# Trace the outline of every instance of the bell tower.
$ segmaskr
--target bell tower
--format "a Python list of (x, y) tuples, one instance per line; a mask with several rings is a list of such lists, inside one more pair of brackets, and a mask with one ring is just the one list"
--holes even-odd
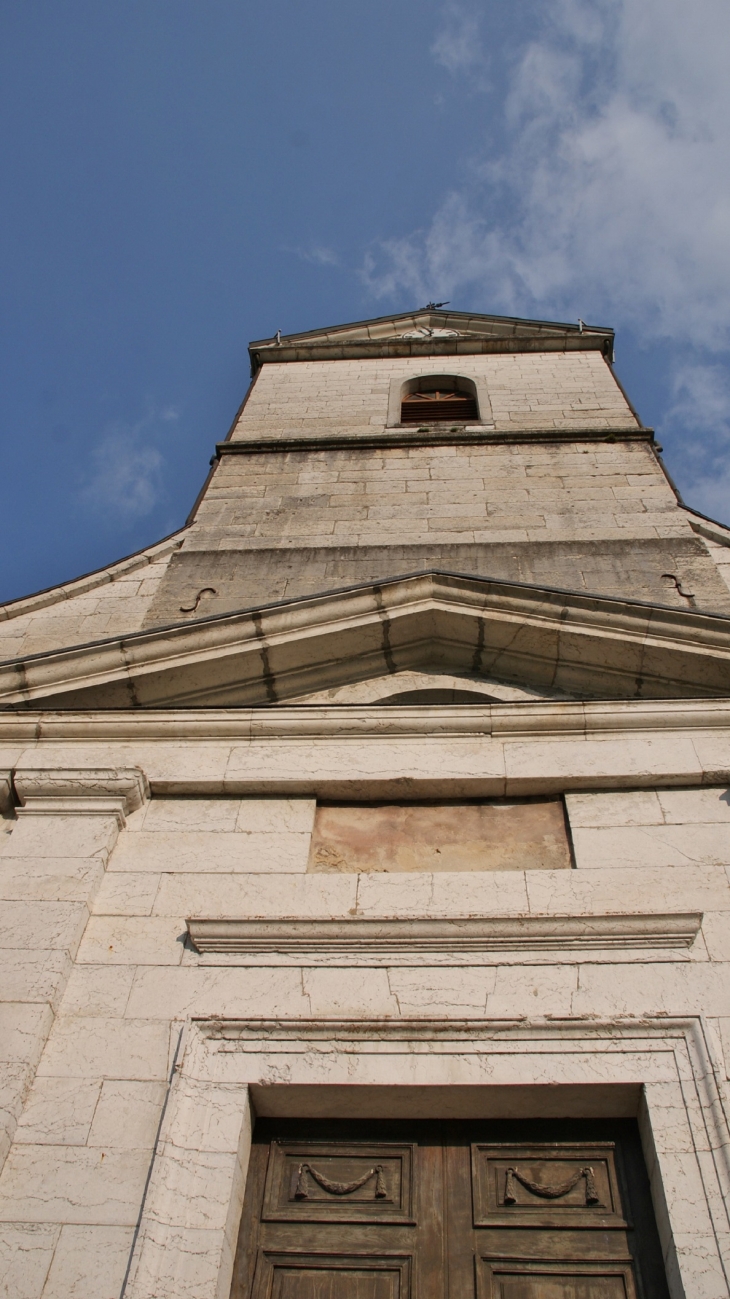
[(681, 508), (658, 459), (652, 431), (642, 427), (612, 371), (612, 331), (435, 310), (251, 343), (252, 385), (227, 440), (218, 445), (216, 464), (186, 536), (146, 616), (146, 626), (179, 620), (182, 608), (211, 614), (432, 570), (664, 604), (730, 611), (730, 595), (690, 514)]

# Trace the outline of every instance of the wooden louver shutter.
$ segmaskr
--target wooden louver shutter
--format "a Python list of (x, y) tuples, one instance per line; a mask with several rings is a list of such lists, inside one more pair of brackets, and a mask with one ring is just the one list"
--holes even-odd
[(428, 423), (436, 421), (465, 422), (476, 420), (478, 416), (476, 401), (470, 394), (452, 389), (448, 391), (433, 391), (410, 393), (403, 399), (401, 410), (401, 423)]

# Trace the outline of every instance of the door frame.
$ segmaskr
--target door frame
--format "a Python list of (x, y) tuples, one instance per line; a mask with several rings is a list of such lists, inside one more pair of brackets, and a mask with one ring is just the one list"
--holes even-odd
[(730, 1133), (723, 1106), (723, 1074), (707, 1024), (699, 1017), (637, 1020), (470, 1020), (192, 1019), (184, 1027), (135, 1242), (125, 1299), (190, 1299), (228, 1299), (255, 1114), (296, 1117), (473, 1118), (514, 1117), (637, 1117), (672, 1299), (730, 1298)]

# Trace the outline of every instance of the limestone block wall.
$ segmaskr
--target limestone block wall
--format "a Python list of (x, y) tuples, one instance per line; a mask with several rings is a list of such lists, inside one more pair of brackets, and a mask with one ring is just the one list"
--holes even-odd
[(146, 614), (147, 627), (385, 579), (431, 568), (569, 589), (721, 611), (728, 608), (728, 587), (716, 563), (719, 545), (710, 553), (708, 540), (693, 531), (687, 511), (680, 507), (650, 445), (645, 441), (459, 445), (436, 446), (425, 442), (415, 447), (363, 447), (225, 455), (218, 464), (197, 513)]
[[(575, 855), (575, 869), (318, 876), (306, 871), (316, 802), (311, 795), (283, 796), (282, 783), (359, 772), (358, 797), (367, 797), (369, 783), (420, 768), (458, 794), (458, 773), (494, 771), (495, 791), (505, 761), (486, 740), (459, 743), (419, 739), (418, 755), (405, 743), (307, 745), (191, 746), (136, 748), (155, 768), (158, 786), (184, 774), (189, 786), (222, 779), (270, 781), (270, 794), (157, 795), (129, 814), (120, 834), (116, 816), (54, 810), (21, 816), (5, 840), (1, 871), (7, 968), (17, 971), (2, 989), (12, 997), (4, 1034), (17, 1128), (0, 1181), (0, 1287), (25, 1299), (112, 1299), (122, 1288), (155, 1150), (173, 1181), (195, 1159), (197, 1192), (184, 1223), (157, 1222), (158, 1246), (168, 1259), (186, 1260), (163, 1293), (223, 1299), (230, 1241), (215, 1181), (236, 1155), (217, 1151), (215, 1133), (187, 1131), (179, 1150), (157, 1145), (159, 1126), (185, 1024), (193, 1017), (442, 1018), (524, 1017), (528, 1022), (703, 1015), (717, 1036), (722, 1073), (730, 1062), (729, 791), (711, 776), (730, 762), (724, 733), (694, 735), (529, 742), (516, 738), (504, 746), (513, 781), (534, 792), (564, 782)], [(200, 954), (186, 940), (186, 917), (414, 918), (627, 915), (668, 911), (703, 913), (701, 932), (691, 947), (504, 951), (436, 961), (424, 955), (387, 961)], [(685, 1247), (693, 1297), (722, 1293), (702, 1284)], [(643, 788), (607, 788), (633, 770)], [(677, 781), (699, 780), (705, 763), (705, 786), (676, 787)], [(683, 1179), (682, 1196), (703, 1193)], [(646, 787), (652, 763), (660, 783)], [(529, 1062), (520, 1069), (523, 1084), (531, 1079)], [(99, 763), (114, 756), (108, 748), (97, 753)], [(668, 1185), (669, 1217), (676, 1187)], [(135, 746), (122, 746), (129, 763)]]
[[(9, 1295), (40, 1295), (52, 1258), (56, 1277), (47, 1294), (71, 1294), (79, 1255), (89, 1246), (117, 1249), (116, 1239), (91, 1241), (75, 1229), (83, 1211), (74, 1203), (80, 1168), (66, 1149), (88, 1133), (83, 1121), (94, 1112), (102, 1083), (80, 1085), (57, 1078), (43, 1081), (43, 1055), (54, 1020), (63, 1000), (98, 886), (124, 820), (124, 808), (144, 795), (144, 780), (134, 771), (104, 784), (104, 773), (34, 772), (15, 784), (24, 804), (0, 846), (0, 1087), (1, 1102), (0, 1163), (9, 1155), (8, 1178), (17, 1190), (6, 1204), (11, 1222), (0, 1246), (0, 1292)], [(81, 1198), (100, 1189), (100, 1182), (114, 1166), (97, 1169), (99, 1158), (87, 1153), (85, 1167), (93, 1182), (80, 1190)], [(27, 1194), (35, 1185), (44, 1203), (27, 1213)], [(47, 1144), (55, 1146), (50, 1168)]]
[(689, 535), (689, 524), (646, 442), (566, 444), (421, 446), (409, 448), (371, 448), (226, 456), (220, 463), (185, 542), (185, 550), (312, 545), (321, 546), (433, 543), (512, 542)]
[(722, 542), (705, 537), (705, 543), (717, 567), (718, 573), (730, 590), (730, 530), (727, 530), (727, 537), (723, 537)]
[(496, 431), (579, 428), (586, 429), (635, 428), (638, 424), (607, 363), (597, 351), (449, 357), (432, 357), (273, 363), (263, 365), (233, 432), (234, 439), (313, 437), (328, 435), (366, 435), (387, 428), (391, 384), (425, 374), (454, 374), (469, 378), (487, 391), (491, 411), (479, 410), (482, 420), (493, 421)]
[(165, 574), (172, 554), (182, 542), (176, 539), (151, 548), (142, 554), (76, 581), (0, 607), (0, 660), (11, 659), (60, 647), (86, 643), (140, 628)]

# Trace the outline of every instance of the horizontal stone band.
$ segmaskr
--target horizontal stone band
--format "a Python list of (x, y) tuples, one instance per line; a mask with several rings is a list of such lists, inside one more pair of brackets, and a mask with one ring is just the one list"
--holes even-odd
[(191, 918), (186, 921), (190, 940), (198, 952), (231, 952), (252, 953), (278, 951), (295, 952), (364, 950), (368, 952), (457, 952), (506, 948), (604, 948), (688, 947), (695, 941), (702, 919), (702, 912), (617, 915), (378, 919), (356, 918), (345, 920), (317, 919), (235, 919)]

